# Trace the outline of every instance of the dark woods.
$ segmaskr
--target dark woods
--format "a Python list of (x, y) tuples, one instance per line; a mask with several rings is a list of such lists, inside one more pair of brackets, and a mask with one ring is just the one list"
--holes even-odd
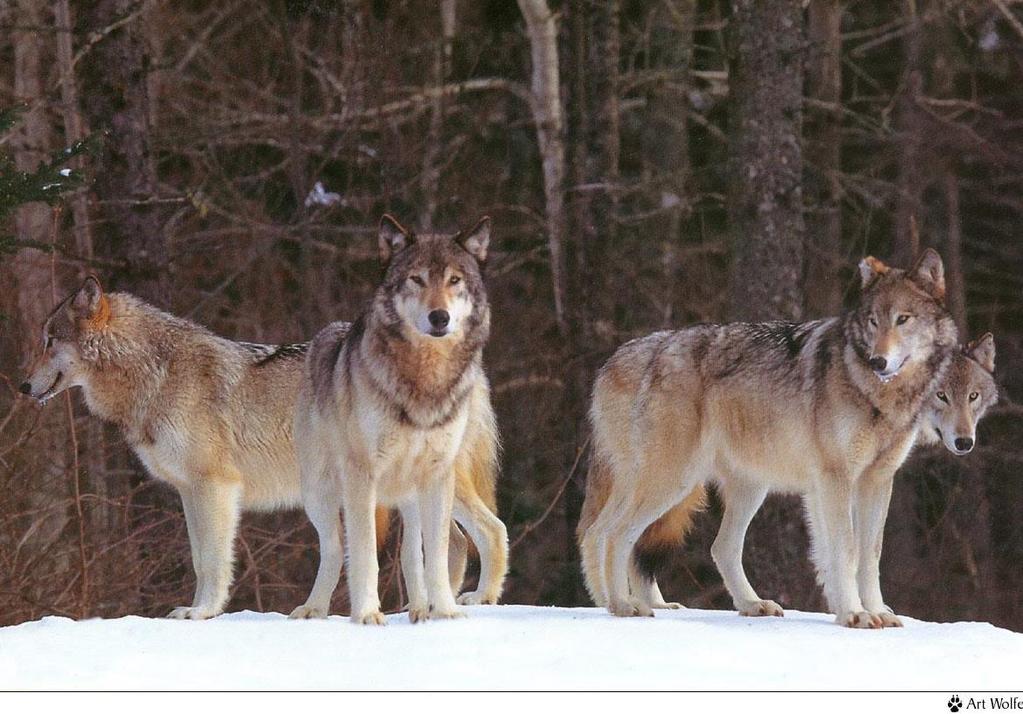
[[(881, 570), (890, 604), (901, 613), (929, 619), (982, 619), (1023, 630), (1023, 480), (1019, 479), (1023, 350), (1023, 244), (1017, 236), (1023, 213), (1023, 10), (1005, 0), (439, 0), (226, 0), (221, 2), (141, 0), (15, 0), (0, 5), (0, 106), (27, 105), (0, 147), (23, 172), (90, 135), (103, 135), (102, 149), (70, 161), (89, 181), (58, 204), (27, 203), (0, 228), (14, 237), (3, 259), (0, 419), (0, 624), (56, 613), (73, 616), (160, 615), (189, 598), (193, 579), (180, 503), (170, 490), (147, 479), (114, 430), (88, 416), (79, 398), (62, 396), (41, 409), (15, 395), (50, 308), (87, 272), (232, 338), (273, 343), (302, 342), (330, 320), (353, 317), (379, 278), (375, 228), (385, 210), (420, 231), (449, 229), (489, 213), (495, 226), (487, 277), (494, 315), (487, 361), (504, 447), (499, 506), (513, 545), (505, 602), (586, 604), (573, 540), (586, 471), (586, 406), (595, 368), (624, 340), (659, 329), (727, 319), (805, 319), (836, 313), (856, 291), (855, 262), (869, 252), (904, 266), (925, 246), (941, 251), (948, 271), (949, 305), (965, 339), (990, 330), (996, 336), (1002, 401), (980, 428), (978, 449), (960, 460), (939, 449), (918, 451), (897, 477)], [(301, 513), (247, 516), (236, 550), (236, 582), (229, 608), (289, 611), (304, 600), (316, 568), (315, 536)], [(797, 500), (772, 498), (751, 529), (747, 548), (751, 577), (761, 592), (794, 609), (821, 609)], [(719, 516), (714, 505), (661, 581), (666, 596), (692, 606), (731, 608), (708, 551)], [(394, 528), (380, 576), (386, 608), (403, 603)], [(345, 588), (339, 588), (334, 611), (347, 609)]]

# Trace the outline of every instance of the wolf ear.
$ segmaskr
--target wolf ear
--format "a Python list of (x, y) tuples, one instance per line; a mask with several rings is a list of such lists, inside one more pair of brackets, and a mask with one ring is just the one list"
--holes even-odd
[(920, 257), (910, 274), (912, 279), (939, 301), (943, 301), (945, 296), (945, 283), (943, 262), (940, 256), (935, 250), (928, 248)]
[(378, 242), (381, 260), (385, 264), (389, 263), (395, 254), (415, 242), (413, 233), (401, 225), (395, 218), (388, 214), (384, 214), (380, 222)]
[(72, 298), (69, 307), (75, 319), (95, 320), (108, 312), (107, 299), (98, 280), (95, 276), (90, 275), (85, 280), (82, 285)]
[(995, 348), (994, 339), (992, 333), (988, 332), (979, 338), (969, 343), (966, 347), (966, 353), (975, 360), (986, 370), (991, 373), (994, 373)]
[(490, 220), (489, 216), (483, 216), (469, 231), (456, 234), (455, 239), (459, 245), (476, 258), (477, 261), (482, 264), (486, 262), (490, 237)]
[(868, 256), (860, 261), (859, 267), (861, 278), (861, 287), (865, 287), (878, 276), (886, 274), (889, 270), (888, 266), (880, 260), (872, 256)]

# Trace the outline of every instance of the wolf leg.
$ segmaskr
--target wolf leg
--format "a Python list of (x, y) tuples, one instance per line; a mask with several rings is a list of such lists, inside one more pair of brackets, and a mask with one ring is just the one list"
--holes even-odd
[(227, 603), (232, 575), (234, 541), (240, 516), (241, 486), (238, 481), (223, 481), (206, 478), (181, 492), (197, 581), (196, 593), (191, 607), (177, 607), (167, 616), (174, 619), (207, 619), (219, 615)]
[(640, 570), (634, 553), (629, 563), (629, 589), (635, 599), (652, 609), (684, 609), (680, 603), (674, 602), (666, 602), (660, 590), (656, 579), (647, 575)]
[(879, 619), (883, 627), (902, 627), (902, 622), (884, 602), (881, 591), (879, 568), (882, 547), (884, 526), (890, 502), (894, 473), (881, 473), (865, 474), (857, 485), (856, 514), (859, 542), (858, 581), (859, 593), (864, 606), (869, 613)]
[[(336, 486), (336, 480), (329, 478), (325, 475), (316, 484), (319, 488), (303, 488), (305, 511), (317, 532), (319, 539), (320, 558), (315, 582), (306, 602), (293, 610), (289, 617), (295, 619), (326, 618), (329, 613), (330, 602), (340, 577), (343, 561), (344, 543), (339, 512), (341, 507), (339, 490)], [(334, 484), (335, 488), (330, 488), (327, 484)]]
[(601, 518), (602, 511), (587, 530), (583, 534), (579, 542), (582, 569), (587, 589), (595, 605), (602, 607), (608, 607), (607, 590), (603, 575), (603, 554), (606, 546), (597, 525), (603, 526), (606, 520)]
[(357, 624), (385, 624), (385, 619), (380, 609), (378, 589), (379, 567), (376, 545), (376, 521), (375, 517), (376, 503), (375, 485), (368, 471), (349, 468), (344, 470), (345, 477), (342, 488), (342, 501), (348, 553), (348, 580), (351, 605), (351, 621)]
[(864, 609), (857, 587), (858, 548), (852, 510), (852, 486), (844, 473), (823, 474), (823, 482), (816, 484), (816, 501), (819, 505), (819, 522), (825, 535), (828, 551), (824, 557), (827, 563), (825, 570), (825, 592), (838, 624), (855, 628), (878, 628), (882, 626), (881, 620)]
[(747, 616), (783, 616), (783, 610), (775, 601), (761, 599), (749, 582), (742, 565), (742, 554), (746, 535), (750, 522), (762, 504), (767, 494), (768, 489), (733, 478), (727, 478), (721, 489), (724, 511), (722, 523), (711, 549), (713, 559), (740, 615)]
[(449, 539), (454, 497), (454, 469), (448, 464), (444, 473), (435, 475), (421, 489), (419, 499), (425, 567), (425, 576), (430, 618), (437, 619), (455, 618), (465, 616), (458, 609), (451, 589), (448, 562)]
[(448, 556), (449, 576), (452, 593), (457, 596), (461, 590), (465, 577), (468, 561), (468, 540), (454, 520), (451, 523), (449, 538), (449, 549)]
[(410, 502), (402, 504), (400, 508), (403, 528), (400, 556), (403, 576), (409, 596), (409, 619), (414, 623), (429, 619), (429, 605), (425, 578), (422, 527), (418, 500), (413, 498)]
[[(666, 499), (659, 489), (639, 492), (630, 491), (619, 494), (623, 507), (615, 512), (609, 520), (610, 526), (606, 532), (605, 559), (605, 575), (608, 591), (609, 610), (616, 616), (654, 616), (650, 604), (630, 592), (630, 572), (636, 544), (647, 527), (667, 510), (681, 501), (692, 487), (679, 493), (671, 494)], [(610, 499), (598, 519), (602, 520), (613, 504), (615, 499)]]
[(503, 523), (486, 505), (474, 491), (461, 491), (455, 500), (453, 511), (455, 520), (464, 527), (480, 553), (480, 573), (478, 586), (475, 591), (465, 593), (458, 598), (458, 602), (465, 605), (488, 604), (496, 604), (500, 597), (507, 571), (508, 551), (507, 529)]

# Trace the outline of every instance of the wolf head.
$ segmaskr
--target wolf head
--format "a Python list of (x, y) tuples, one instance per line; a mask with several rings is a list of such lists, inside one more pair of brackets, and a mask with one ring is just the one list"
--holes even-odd
[(951, 452), (960, 456), (969, 453), (976, 443), (976, 426), (987, 410), (997, 402), (998, 394), (993, 374), (995, 353), (994, 339), (990, 332), (967, 344), (956, 354), (925, 408), (925, 420), (921, 428), (920, 441), (924, 443), (941, 443)]
[(94, 336), (105, 328), (110, 316), (110, 304), (97, 279), (90, 275), (80, 288), (60, 302), (46, 320), (42, 328), (42, 348), (40, 353), (32, 362), (25, 380), (20, 386), (20, 391), (43, 403), (67, 389), (81, 384), (87, 367), (84, 350)]
[(945, 284), (942, 260), (935, 251), (927, 249), (910, 270), (892, 269), (876, 258), (868, 257), (861, 261), (862, 295), (858, 306), (851, 315), (857, 352), (882, 383), (892, 381), (906, 368), (927, 361), (937, 350), (951, 348), (956, 342), (956, 327), (944, 304)]
[(488, 307), (481, 269), (486, 260), (490, 234), (490, 219), (484, 216), (471, 229), (451, 235), (416, 235), (390, 216), (385, 214), (380, 222), (379, 247), (382, 260), (386, 266), (385, 276), (374, 301), (384, 309), (385, 320), (390, 327), (400, 329), (406, 336), (416, 339), (461, 339), (469, 332), (488, 322)]

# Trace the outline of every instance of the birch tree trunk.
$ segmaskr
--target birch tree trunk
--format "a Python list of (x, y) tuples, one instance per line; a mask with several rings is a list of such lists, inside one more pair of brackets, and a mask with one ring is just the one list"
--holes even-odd
[(531, 53), (532, 71), (531, 87), (533, 115), (542, 165), (545, 200), (545, 221), (551, 261), (555, 314), (561, 335), (567, 336), (569, 329), (566, 311), (567, 277), (564, 244), (566, 222), (564, 194), (565, 169), (564, 114), (562, 106), (560, 81), (557, 19), (548, 6), (546, 0), (518, 0), (518, 5), (525, 20)]

